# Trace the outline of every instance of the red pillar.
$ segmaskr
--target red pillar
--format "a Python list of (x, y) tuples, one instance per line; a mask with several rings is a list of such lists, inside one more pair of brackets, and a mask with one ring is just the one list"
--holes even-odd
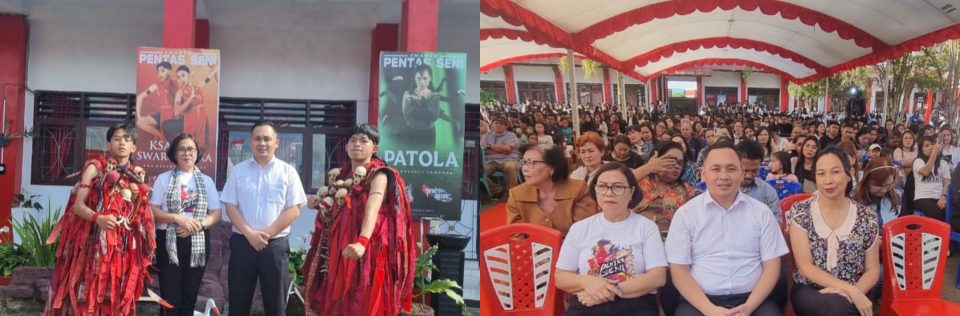
[(400, 28), (400, 50), (414, 52), (433, 52), (437, 50), (438, 19), (439, 17), (439, 0), (405, 0), (402, 6), (402, 16)]
[(197, 48), (207, 49), (210, 48), (210, 40), (209, 21), (206, 19), (200, 19), (195, 21), (195, 42), (194, 47)]
[(611, 85), (610, 76), (608, 67), (603, 67), (602, 72), (603, 92), (604, 102), (609, 105), (613, 104), (612, 100)]
[(702, 77), (698, 76), (695, 78), (697, 79), (696, 84), (696, 103), (697, 109), (699, 112), (699, 108), (703, 106), (703, 95), (702, 91), (703, 87), (702, 81)]
[(934, 97), (932, 88), (927, 90), (926, 103), (926, 107), (924, 117), (924, 122), (925, 124), (929, 124), (931, 117), (932, 110), (933, 106), (933, 99)]
[(740, 104), (747, 104), (747, 86), (745, 81), (743, 77), (743, 73), (741, 71), (740, 82), (740, 93), (739, 100), (738, 100)]
[(563, 77), (562, 73), (557, 65), (554, 65), (551, 67), (554, 73), (555, 85), (555, 91), (557, 103), (565, 103), (566, 89), (564, 84)]
[(379, 62), (380, 53), (386, 51), (396, 51), (398, 48), (398, 42), (399, 24), (377, 24), (372, 31), (371, 36), (370, 70), (369, 85), (368, 120), (369, 124), (377, 125), (378, 119), (379, 100), (380, 66)]
[[(6, 100), (6, 118), (10, 123), (6, 126), (10, 132), (24, 131), (24, 100), (28, 29), (25, 16), (19, 15), (0, 15), (0, 40), (0, 100)], [(23, 147), (22, 138), (11, 140), (9, 144), (3, 148), (5, 172), (0, 177), (0, 201), (11, 201), (14, 195), (20, 193), (21, 187), (22, 170), (27, 168), (22, 167)], [(10, 203), (0, 203), (0, 227), (8, 227), (12, 230), (10, 223), (11, 217), (11, 210)], [(11, 242), (13, 233), (0, 235), (0, 243)]]
[(789, 84), (789, 80), (785, 78), (781, 78), (780, 99), (780, 112), (785, 114), (788, 110), (789, 96), (788, 88)]
[(830, 110), (831, 104), (829, 96), (830, 95), (826, 96), (825, 97), (825, 108), (824, 113), (828, 113)]
[(194, 0), (164, 0), (164, 7), (163, 30), (163, 47), (172, 48), (192, 48), (196, 43), (195, 36), (196, 18), (195, 9), (196, 5)]
[(504, 78), (505, 92), (506, 93), (507, 103), (511, 103), (516, 104), (520, 103), (517, 97), (516, 86), (512, 66), (510, 65), (503, 65)]

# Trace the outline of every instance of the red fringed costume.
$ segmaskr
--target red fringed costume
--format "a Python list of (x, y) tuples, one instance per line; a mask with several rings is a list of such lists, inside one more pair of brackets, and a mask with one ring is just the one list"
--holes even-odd
[(102, 230), (93, 222), (81, 218), (72, 211), (78, 189), (86, 186), (78, 182), (71, 192), (64, 215), (58, 223), (47, 242), (52, 244), (59, 236), (60, 242), (56, 252), (56, 262), (45, 315), (131, 315), (136, 313), (136, 301), (141, 295), (150, 277), (147, 268), (151, 263), (155, 248), (154, 223), (148, 202), (149, 186), (143, 183), (145, 175), (142, 169), (131, 164), (126, 168), (117, 166), (114, 160), (101, 158), (86, 161), (83, 171), (90, 165), (95, 165), (99, 173), (90, 184), (86, 205), (102, 216), (113, 215), (118, 219), (120, 225), (109, 231)]
[[(306, 282), (306, 300), (309, 314), (326, 315), (383, 315), (396, 316), (402, 310), (408, 310), (411, 302), (415, 262), (411, 225), (412, 216), (403, 180), (397, 171), (389, 167), (379, 158), (374, 157), (366, 166), (366, 177), (352, 185), (345, 200), (333, 206), (329, 216), (318, 214), (310, 248), (303, 268)], [(388, 182), (374, 230), (364, 254), (360, 259), (345, 258), (342, 253), (346, 246), (355, 242), (360, 233), (371, 182), (374, 175), (382, 171), (388, 176)], [(340, 169), (339, 180), (352, 179), (354, 171), (348, 167)]]

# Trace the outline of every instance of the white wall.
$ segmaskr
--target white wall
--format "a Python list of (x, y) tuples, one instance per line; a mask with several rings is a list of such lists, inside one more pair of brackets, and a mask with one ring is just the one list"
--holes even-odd
[(504, 73), (502, 67), (496, 67), (498, 68), (491, 69), (486, 72), (482, 72), (479, 76), (480, 80), (485, 81), (504, 81)]
[[(554, 83), (554, 74), (551, 65), (516, 65), (513, 67), (515, 81), (520, 82), (545, 82)], [(480, 80), (489, 81), (504, 81), (503, 67), (498, 67), (480, 74)], [(598, 69), (597, 74), (589, 79), (584, 78), (582, 68), (577, 67), (575, 72), (577, 83), (602, 83), (602, 69)], [(625, 84), (643, 84), (645, 83), (625, 75), (624, 80)], [(611, 69), (609, 72), (611, 84), (615, 84), (618, 71)], [(568, 82), (568, 76), (567, 72), (562, 72), (564, 82)]]
[[(517, 82), (539, 82), (554, 83), (554, 73), (551, 67), (547, 66), (534, 66), (518, 65), (513, 67), (514, 80)], [(578, 82), (582, 82), (580, 80), (578, 77)], [(501, 76), (501, 81), (504, 79)]]
[[(221, 49), (221, 96), (299, 99), (356, 100), (358, 122), (367, 122), (371, 29), (326, 29), (315, 27), (277, 28), (242, 25), (221, 26), (211, 21), (211, 48)], [(90, 92), (135, 93), (135, 53), (137, 46), (162, 46), (161, 11), (147, 7), (113, 19), (108, 18), (63, 20), (63, 8), (56, 8), (57, 14), (42, 13), (37, 17), (28, 16), (29, 26), (27, 85), (34, 90), (84, 91)], [(479, 103), (479, 57), (478, 26), (472, 30), (447, 29), (439, 33), (438, 51), (468, 52), (467, 103)], [(53, 208), (65, 206), (70, 187), (31, 185), (32, 138), (24, 142), (23, 185), (28, 192), (52, 198)], [(299, 237), (309, 234), (313, 227), (314, 211), (304, 210), (292, 228), (292, 247), (300, 247)], [(24, 125), (29, 129), (33, 126), (34, 96), (27, 93)], [(464, 225), (473, 230), (472, 215), (476, 211), (464, 212)], [(466, 200), (463, 207), (476, 209), (476, 203)], [(138, 20), (133, 14), (155, 14)]]
[(774, 74), (768, 73), (753, 72), (748, 78), (747, 87), (750, 88), (767, 88), (780, 89), (780, 77)]
[(702, 82), (703, 86), (720, 87), (735, 87), (739, 88), (740, 82), (740, 72), (720, 71), (715, 71), (717, 70), (711, 72), (711, 76), (703, 77)]
[(277, 29), (249, 26), (235, 26), (223, 27), (211, 25), (211, 48), (220, 49), (222, 58), (221, 95), (233, 97), (253, 97), (301, 99), (356, 100), (358, 121), (365, 122), (367, 117), (370, 58), (370, 30)]

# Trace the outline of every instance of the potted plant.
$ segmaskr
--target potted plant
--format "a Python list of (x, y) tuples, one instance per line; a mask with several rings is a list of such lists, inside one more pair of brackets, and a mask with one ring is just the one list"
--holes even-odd
[(416, 269), (414, 281), (415, 294), (414, 295), (414, 301), (418, 298), (421, 300), (412, 304), (410, 312), (403, 312), (402, 315), (417, 316), (434, 316), (434, 311), (430, 306), (426, 305), (426, 294), (430, 293), (437, 294), (444, 294), (462, 306), (466, 305), (461, 295), (453, 290), (462, 288), (456, 281), (445, 279), (436, 279), (432, 280), (430, 275), (432, 271), (438, 271), (437, 267), (432, 263), (432, 258), (436, 253), (438, 249), (438, 245), (433, 245), (426, 251), (419, 256), (416, 262)]
[[(52, 275), (52, 267), (55, 263), (57, 243), (47, 244), (46, 242), (60, 218), (63, 208), (51, 209), (49, 198), (46, 209), (36, 200), (39, 196), (21, 193), (14, 196), (11, 204), (11, 208), (19, 208), (22, 213), (19, 219), (15, 218), (12, 222), (13, 229), (19, 241), (1, 248), (0, 251), (13, 256), (0, 255), (0, 274), (21, 274), (30, 275), (29, 279), (48, 278)], [(17, 271), (13, 271), (15, 267)]]
[(16, 247), (28, 254), (30, 260), (28, 264), (32, 266), (43, 267), (52, 267), (56, 261), (55, 254), (58, 243), (47, 244), (46, 242), (60, 218), (63, 208), (51, 209), (49, 197), (46, 210), (44, 215), (44, 208), (40, 203), (35, 201), (38, 195), (26, 195), (22, 193), (14, 196), (11, 207), (19, 207), (23, 213), (21, 219), (13, 221), (13, 228), (20, 238), (20, 242)]
[[(16, 267), (27, 264), (30, 260), (28, 254), (21, 249), (15, 246), (12, 242), (0, 245), (0, 286), (9, 284), (13, 270)], [(10, 228), (5, 226), (5, 227), (0, 228), (0, 236), (6, 234), (10, 234)]]

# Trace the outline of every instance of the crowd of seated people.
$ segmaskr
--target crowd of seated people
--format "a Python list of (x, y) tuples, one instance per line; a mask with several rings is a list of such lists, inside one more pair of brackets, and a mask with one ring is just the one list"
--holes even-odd
[[(873, 306), (879, 302), (880, 262), (879, 248), (883, 224), (903, 215), (917, 214), (952, 223), (955, 230), (960, 229), (960, 217), (945, 218), (948, 205), (960, 205), (960, 193), (947, 200), (952, 181), (960, 184), (960, 150), (953, 127), (899, 123), (873, 115), (862, 117), (807, 112), (777, 113), (716, 108), (699, 115), (670, 114), (654, 108), (622, 111), (612, 106), (581, 106), (577, 118), (562, 104), (526, 104), (520, 112), (516, 106), (485, 107), (482, 112), (486, 132), (481, 135), (486, 179), (491, 185), (493, 203), (507, 203), (508, 223), (531, 223), (559, 230), (564, 237), (555, 273), (556, 287), (564, 293), (566, 315), (782, 315), (789, 294), (797, 315), (873, 315)], [(780, 210), (780, 200), (798, 192), (813, 196)], [(780, 257), (791, 252), (795, 270), (788, 274)], [(793, 280), (793, 288), (786, 289), (787, 278)]]

